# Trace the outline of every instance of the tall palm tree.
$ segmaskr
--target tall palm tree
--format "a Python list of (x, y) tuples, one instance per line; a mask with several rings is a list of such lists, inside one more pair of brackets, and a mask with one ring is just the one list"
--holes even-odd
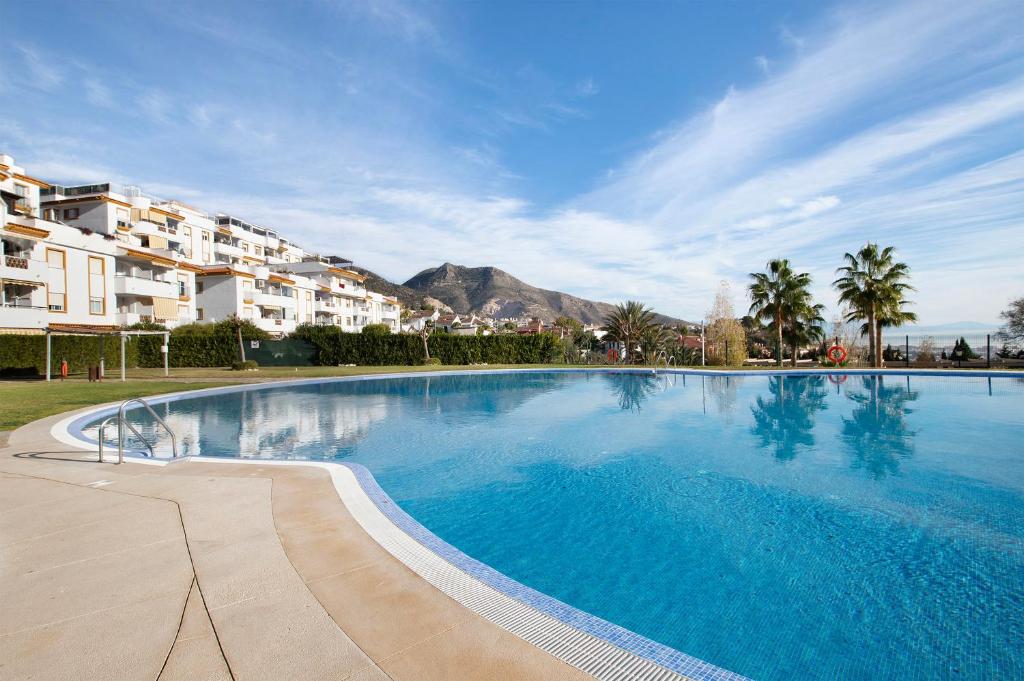
[(803, 304), (809, 305), (809, 288), (811, 281), (809, 273), (795, 273), (787, 259), (772, 259), (767, 264), (766, 272), (750, 273), (752, 281), (748, 288), (751, 300), (749, 314), (761, 323), (769, 323), (776, 336), (776, 364), (782, 366), (782, 352), (784, 332), (784, 325), (790, 320), (792, 312)]
[(868, 243), (856, 254), (846, 253), (844, 257), (845, 265), (837, 269), (838, 278), (833, 283), (839, 292), (839, 300), (848, 306), (847, 321), (865, 320), (864, 328), (869, 338), (869, 351), (873, 366), (882, 367), (881, 346), (881, 329), (885, 326), (894, 326), (904, 322), (916, 320), (916, 315), (903, 309), (909, 302), (905, 296), (910, 291), (916, 290), (908, 283), (910, 269), (906, 264), (895, 260), (893, 247), (879, 248), (878, 244)]
[(655, 313), (638, 301), (628, 301), (618, 305), (603, 319), (603, 326), (609, 339), (623, 343), (630, 362), (634, 362), (640, 355), (636, 350), (637, 343), (643, 335), (656, 325), (654, 321)]

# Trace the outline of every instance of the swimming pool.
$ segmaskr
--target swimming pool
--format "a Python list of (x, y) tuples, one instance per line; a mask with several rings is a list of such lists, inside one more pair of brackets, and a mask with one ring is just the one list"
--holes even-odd
[(756, 679), (832, 678), (986, 679), (1024, 676), (1024, 379), (885, 375), (739, 376), (595, 372), (519, 372), (322, 382), (250, 389), (176, 400), (161, 408), (187, 454), (222, 457), (329, 460), (363, 464), (400, 507), (442, 539), (523, 584), (689, 655)]

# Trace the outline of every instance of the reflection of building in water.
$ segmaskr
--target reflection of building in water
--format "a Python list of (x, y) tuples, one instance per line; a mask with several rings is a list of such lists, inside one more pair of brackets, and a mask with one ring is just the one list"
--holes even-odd
[(241, 458), (331, 458), (338, 449), (352, 445), (367, 434), (372, 424), (385, 418), (388, 410), (387, 397), (383, 395), (371, 396), (338, 395), (322, 396), (274, 390), (256, 390), (203, 399), (194, 411), (176, 416), (175, 433), (187, 433), (181, 442), (188, 442), (188, 453), (196, 455), (237, 455)]

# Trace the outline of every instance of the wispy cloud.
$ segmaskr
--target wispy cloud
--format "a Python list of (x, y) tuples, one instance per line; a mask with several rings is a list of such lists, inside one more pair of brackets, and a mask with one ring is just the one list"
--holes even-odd
[[(743, 84), (721, 83), (718, 99), (651, 134), (636, 153), (615, 163), (605, 179), (596, 168), (592, 190), (564, 201), (541, 205), (519, 189), (524, 178), (505, 166), (517, 149), (507, 139), (551, 140), (574, 124), (590, 124), (589, 110), (607, 99), (594, 76), (557, 78), (530, 64), (503, 73), (488, 66), (452, 62), (459, 49), (429, 6), (396, 2), (326, 3), (332, 18), (370, 32), (365, 53), (344, 53), (341, 42), (315, 54), (303, 43), (292, 52), (273, 32), (249, 19), (236, 33), (224, 20), (212, 19), (218, 51), (232, 45), (246, 54), (235, 80), (262, 85), (225, 90), (172, 79), (141, 85), (109, 78), (85, 95), (97, 106), (112, 98), (137, 103), (121, 120), (145, 119), (144, 131), (104, 146), (85, 130), (77, 141), (37, 135), (9, 111), (0, 122), (0, 144), (12, 142), (55, 179), (101, 179), (124, 161), (123, 147), (173, 149), (181, 164), (136, 165), (132, 181), (207, 208), (234, 212), (278, 228), (309, 248), (341, 253), (399, 281), (442, 260), (503, 267), (533, 284), (606, 300), (640, 298), (667, 313), (697, 319), (723, 279), (732, 281), (738, 309), (745, 276), (773, 256), (787, 256), (813, 274), (821, 301), (835, 302), (829, 284), (841, 254), (875, 238), (895, 245), (914, 270), (921, 316), (940, 323), (965, 314), (992, 320), (1003, 301), (997, 295), (970, 296), (983, 278), (986, 291), (1004, 292), (1024, 287), (1024, 276), (1013, 248), (1024, 228), (1024, 83), (1015, 3), (993, 0), (975, 3), (916, 2), (845, 9), (799, 29), (779, 28), (779, 53), (743, 55)], [(445, 98), (445, 78), (471, 81), (474, 96), (452, 103)], [(447, 69), (439, 78), (418, 62), (439, 53)], [(46, 58), (52, 78), (67, 78), (59, 61)], [(267, 36), (263, 52), (248, 38)], [(399, 58), (388, 51), (394, 43), (402, 44)], [(751, 63), (762, 73), (751, 80)]]
[(19, 43), (16, 47), (20, 53), (30, 78), (30, 85), (48, 91), (56, 90), (64, 81), (64, 74), (62, 69), (51, 61), (45, 58), (41, 52), (34, 48)]

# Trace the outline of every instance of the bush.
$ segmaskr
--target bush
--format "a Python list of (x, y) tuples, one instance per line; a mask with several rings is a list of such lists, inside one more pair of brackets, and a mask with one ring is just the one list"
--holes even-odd
[(254, 360), (247, 360), (245, 361), (236, 361), (231, 364), (231, 369), (235, 371), (243, 371), (258, 370), (259, 364)]
[(137, 323), (124, 327), (125, 330), (152, 331), (168, 331), (167, 327), (163, 324), (152, 322), (137, 322)]
[(194, 322), (177, 327), (171, 331), (172, 336), (224, 336), (232, 338), (237, 338), (236, 326), (240, 326), (244, 340), (266, 340), (270, 339), (270, 334), (257, 326), (251, 320), (241, 319), (226, 319), (219, 322), (211, 323)]
[(423, 364), (433, 366), (442, 366), (442, 361), (436, 357), (432, 357), (432, 358), (424, 360)]
[[(393, 334), (378, 336), (359, 333), (346, 333), (336, 326), (299, 325), (292, 337), (307, 341), (316, 347), (314, 363), (320, 365), (421, 365), (425, 357), (421, 338), (416, 334)], [(523, 335), (462, 336), (449, 334), (432, 334), (428, 340), (431, 356), (448, 365), (483, 363), (495, 364), (548, 363), (560, 359), (561, 349), (557, 338), (549, 334)]]
[(374, 336), (385, 336), (390, 335), (391, 331), (388, 325), (382, 323), (378, 324), (369, 324), (363, 327), (361, 331), (362, 334)]

